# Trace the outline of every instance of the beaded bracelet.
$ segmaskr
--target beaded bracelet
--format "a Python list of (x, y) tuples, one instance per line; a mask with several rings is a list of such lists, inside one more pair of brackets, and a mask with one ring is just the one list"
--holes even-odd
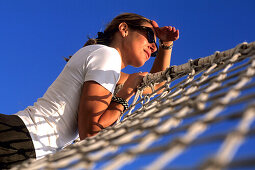
[(160, 44), (160, 47), (163, 49), (168, 49), (168, 50), (172, 49), (173, 45), (172, 43), (170, 46), (164, 45), (162, 40), (159, 40)]
[(112, 101), (120, 104), (123, 105), (124, 109), (123, 112), (127, 109), (128, 109), (129, 106), (127, 101), (120, 97), (113, 96), (112, 99)]

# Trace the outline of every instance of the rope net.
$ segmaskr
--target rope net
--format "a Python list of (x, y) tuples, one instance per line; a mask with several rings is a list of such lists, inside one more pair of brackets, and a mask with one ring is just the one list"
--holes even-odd
[[(241, 44), (232, 49), (222, 52), (217, 52), (210, 56), (190, 61), (182, 65), (177, 66), (173, 66), (164, 71), (152, 74), (145, 77), (134, 98), (132, 103), (127, 111), (116, 124), (103, 130), (97, 135), (78, 142), (71, 145), (56, 153), (39, 160), (29, 160), (17, 166), (13, 169), (57, 169), (61, 168), (76, 169), (130, 169), (134, 167), (138, 169), (202, 169), (210, 170), (221, 169), (251, 169), (255, 167), (255, 101), (255, 41), (249, 44), (245, 43)], [(153, 93), (142, 97), (143, 88), (150, 87)], [(153, 89), (153, 84), (164, 82), (162, 86), (156, 90)]]

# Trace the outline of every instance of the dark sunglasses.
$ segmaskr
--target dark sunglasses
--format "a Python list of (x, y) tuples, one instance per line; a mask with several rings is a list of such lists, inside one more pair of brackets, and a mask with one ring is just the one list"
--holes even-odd
[[(153, 31), (150, 27), (141, 26), (128, 24), (130, 27), (137, 30), (146, 31), (147, 35), (147, 39), (149, 43), (154, 43), (157, 49), (158, 49), (158, 47), (155, 41), (155, 35)], [(156, 51), (152, 53), (151, 56), (154, 57), (157, 55), (157, 51)]]

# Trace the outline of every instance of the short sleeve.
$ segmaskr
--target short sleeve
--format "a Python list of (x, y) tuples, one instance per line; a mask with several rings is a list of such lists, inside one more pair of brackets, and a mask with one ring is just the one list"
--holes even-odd
[(85, 68), (86, 66), (86, 72), (84, 80), (84, 82), (89, 81), (95, 81), (101, 85), (113, 94), (116, 85), (118, 81), (120, 76), (121, 66), (121, 58), (117, 50), (106, 46), (96, 50), (87, 58)]

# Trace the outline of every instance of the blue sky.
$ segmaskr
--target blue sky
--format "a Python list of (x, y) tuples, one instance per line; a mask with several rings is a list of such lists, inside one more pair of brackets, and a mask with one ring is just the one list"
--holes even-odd
[[(170, 25), (174, 26), (180, 30), (180, 39), (174, 43), (171, 64), (175, 65), (179, 65), (184, 63), (191, 59), (207, 56), (218, 50), (223, 51), (233, 47), (245, 41), (250, 42), (255, 40), (254, 26), (255, 6), (255, 1), (251, 0), (233, 0), (229, 1), (215, 0), (186, 1), (182, 0), (175, 1), (167, 0), (156, 1), (148, 0), (109, 0), (105, 1), (69, 0), (10, 0), (8, 1), (0, 0), (0, 55), (1, 59), (0, 66), (1, 82), (0, 86), (1, 102), (0, 113), (8, 114), (12, 114), (24, 109), (35, 102), (37, 98), (41, 97), (50, 85), (56, 78), (63, 68), (65, 64), (63, 57), (71, 55), (81, 47), (87, 39), (87, 36), (94, 37), (98, 31), (104, 30), (105, 26), (115, 16), (123, 12), (132, 12), (140, 14), (146, 17), (157, 21), (160, 26)], [(124, 70), (129, 73), (140, 71), (149, 71), (152, 64), (153, 58), (142, 68), (137, 69), (130, 67)]]
[[(255, 14), (255, 0), (195, 0), (191, 1), (187, 0), (180, 0), (176, 1), (166, 0), (155, 1), (149, 0), (100, 0), (102, 1), (75, 0), (0, 0), (0, 59), (1, 57), (0, 68), (1, 80), (0, 87), (0, 113), (8, 114), (12, 114), (24, 109), (28, 106), (33, 104), (38, 98), (42, 96), (47, 89), (56, 78), (66, 64), (63, 58), (73, 54), (84, 44), (88, 36), (95, 37), (98, 31), (103, 31), (106, 25), (112, 18), (121, 13), (126, 12), (132, 12), (140, 14), (146, 17), (157, 21), (160, 26), (174, 26), (180, 30), (180, 39), (174, 43), (171, 65), (179, 65), (185, 63), (190, 59), (194, 59), (207, 56), (212, 54), (216, 51), (224, 51), (234, 47), (239, 43), (255, 41), (255, 24), (254, 20)], [(151, 58), (143, 67), (138, 69), (131, 67), (126, 68), (124, 72), (131, 73), (141, 71), (149, 71), (153, 61)]]

